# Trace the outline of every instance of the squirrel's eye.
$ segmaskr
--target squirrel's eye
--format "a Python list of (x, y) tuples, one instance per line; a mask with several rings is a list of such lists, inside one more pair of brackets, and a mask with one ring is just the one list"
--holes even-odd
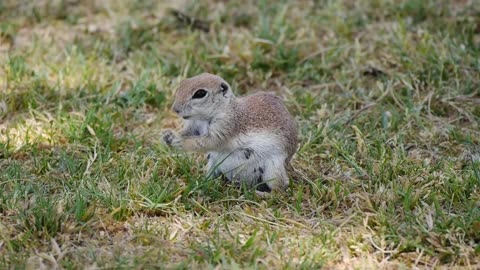
[(200, 89), (196, 91), (192, 97), (192, 99), (199, 99), (205, 97), (207, 95), (207, 91), (203, 89)]

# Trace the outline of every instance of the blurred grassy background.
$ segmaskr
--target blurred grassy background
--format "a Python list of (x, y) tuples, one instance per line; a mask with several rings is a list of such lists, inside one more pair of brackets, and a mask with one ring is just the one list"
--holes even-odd
[[(449, 267), (480, 268), (480, 3), (475, 0), (416, 0), (218, 1), (114, 1), (74, 0), (24, 1), (4, 0), (0, 2), (0, 268), (63, 269), (101, 268), (130, 269), (168, 268), (191, 269), (310, 269), (322, 267), (329, 269), (381, 269)], [(205, 162), (201, 156), (172, 152), (160, 145), (160, 128), (180, 126), (180, 122), (170, 110), (174, 91), (181, 79), (203, 72), (216, 73), (230, 82), (238, 96), (264, 89), (280, 94), (299, 123), (303, 143), (293, 163), (303, 182), (292, 185), (287, 192), (264, 200), (247, 190), (240, 190), (203, 177), (202, 170)]]

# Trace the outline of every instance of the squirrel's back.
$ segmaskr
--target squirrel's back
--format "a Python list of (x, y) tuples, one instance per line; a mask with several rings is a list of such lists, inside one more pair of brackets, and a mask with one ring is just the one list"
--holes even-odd
[(270, 92), (258, 92), (251, 95), (245, 96), (237, 99), (236, 110), (236, 121), (239, 129), (243, 132), (268, 132), (280, 136), (284, 142), (285, 150), (289, 153), (289, 160), (296, 150), (297, 144), (297, 126), (295, 121), (288, 111), (281, 98)]

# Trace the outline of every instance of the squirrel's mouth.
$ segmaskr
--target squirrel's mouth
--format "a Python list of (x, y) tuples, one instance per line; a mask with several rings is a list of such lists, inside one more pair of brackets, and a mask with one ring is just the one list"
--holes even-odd
[(187, 119), (191, 118), (191, 116), (183, 116), (183, 119)]

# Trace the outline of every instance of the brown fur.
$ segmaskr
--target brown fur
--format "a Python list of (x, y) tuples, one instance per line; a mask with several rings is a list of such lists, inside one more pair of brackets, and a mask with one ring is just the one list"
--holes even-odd
[(178, 89), (175, 95), (175, 104), (183, 104), (187, 102), (191, 97), (196, 90), (205, 88), (210, 89), (219, 88), (220, 84), (225, 81), (220, 77), (212, 74), (206, 73), (201, 74), (190, 78), (185, 79), (181, 81)]
[[(291, 159), (297, 148), (298, 139), (297, 134), (298, 133), (296, 123), (285, 106), (281, 98), (270, 92), (258, 92), (247, 96), (238, 98), (232, 95), (231, 99), (221, 115), (213, 116), (212, 123), (218, 123), (222, 128), (217, 137), (221, 141), (225, 141), (239, 134), (246, 133), (250, 131), (269, 131), (274, 132), (279, 135), (284, 139), (284, 148), (288, 155), (288, 161)], [(207, 73), (202, 74), (183, 80), (180, 84), (175, 96), (175, 106), (182, 107), (188, 102), (195, 91), (199, 89), (219, 89), (222, 82), (226, 83), (221, 77)]]
[[(285, 158), (283, 166), (274, 169), (276, 178), (280, 178), (280, 182), (268, 184), (272, 187), (283, 186), (288, 180), (285, 171), (290, 165), (290, 161), (297, 148), (298, 139), (297, 135), (298, 131), (296, 123), (285, 106), (281, 98), (272, 93), (261, 92), (238, 98), (234, 96), (230, 87), (221, 77), (206, 73), (187, 79), (181, 82), (175, 96), (174, 110), (187, 120), (184, 129), (179, 133), (169, 130), (165, 131), (163, 139), (168, 144), (188, 151), (201, 152), (216, 152), (241, 151), (248, 147), (241, 140), (257, 134), (266, 134), (272, 137), (271, 141), (265, 141), (265, 148), (258, 153), (265, 153), (267, 159), (272, 158), (268, 152), (272, 147), (280, 151), (278, 155)], [(198, 89), (205, 89), (209, 94), (202, 98), (191, 98)], [(266, 137), (256, 140), (262, 144)], [(229, 90), (224, 91), (227, 85)], [(195, 132), (199, 135), (192, 136)], [(253, 178), (252, 174), (247, 177)], [(259, 163), (263, 162), (261, 157)], [(273, 146), (271, 142), (276, 142)]]
[(261, 131), (264, 130), (271, 131), (280, 135), (284, 140), (284, 144), (285, 150), (288, 154), (288, 163), (296, 150), (298, 141), (297, 134), (297, 127), (295, 121), (290, 114), (284, 104), (281, 98), (270, 92), (257, 92), (257, 93), (244, 97), (233, 99), (232, 106), (232, 111), (235, 116), (235, 132), (244, 133), (255, 130)]

